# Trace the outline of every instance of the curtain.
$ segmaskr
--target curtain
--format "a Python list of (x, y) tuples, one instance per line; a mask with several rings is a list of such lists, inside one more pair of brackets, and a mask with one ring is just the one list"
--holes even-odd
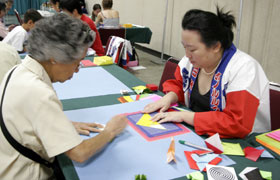
[(34, 9), (38, 9), (36, 10), (40, 9), (41, 4), (42, 4), (48, 1), (49, 0), (14, 0), (14, 2), (13, 6), (9, 12), (8, 13), (9, 15), (13, 15), (14, 14), (13, 9), (15, 9), (20, 13), (18, 14), (23, 14), (29, 9), (33, 8)]

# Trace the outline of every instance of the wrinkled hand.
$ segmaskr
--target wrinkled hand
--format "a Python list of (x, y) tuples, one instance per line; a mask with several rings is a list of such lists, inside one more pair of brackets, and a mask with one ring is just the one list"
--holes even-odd
[(160, 110), (160, 112), (163, 112), (169, 109), (171, 103), (169, 101), (162, 99), (161, 99), (157, 101), (149, 104), (145, 106), (143, 111), (141, 112), (145, 113), (149, 113), (154, 112), (158, 110)]
[(114, 116), (106, 125), (104, 131), (109, 131), (112, 136), (112, 138), (116, 136), (122, 132), (126, 126), (127, 124), (127, 120), (126, 116), (122, 115), (116, 115), (118, 116)]
[(178, 123), (183, 122), (184, 118), (183, 120), (182, 113), (180, 112), (162, 112), (158, 113), (150, 119), (153, 121), (158, 121), (159, 123), (170, 122), (176, 122)]
[(100, 124), (96, 123), (90, 123), (76, 122), (72, 122), (72, 123), (79, 134), (85, 135), (89, 135), (91, 131), (92, 132), (101, 132), (102, 130), (98, 128), (104, 128), (104, 126)]

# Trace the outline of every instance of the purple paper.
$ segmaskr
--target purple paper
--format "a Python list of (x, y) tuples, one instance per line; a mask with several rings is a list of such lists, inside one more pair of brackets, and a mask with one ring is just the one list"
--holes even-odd
[[(143, 115), (143, 113), (138, 113), (136, 114), (132, 114), (127, 116), (128, 120), (136, 126), (144, 133), (146, 134), (146, 136), (150, 137), (150, 138), (175, 132), (182, 131), (184, 130), (177, 125), (173, 123), (164, 123), (160, 124), (167, 129), (160, 129), (149, 127), (138, 125), (137, 124), (137, 123)], [(158, 112), (152, 112), (154, 113), (150, 113), (150, 116), (153, 117)]]

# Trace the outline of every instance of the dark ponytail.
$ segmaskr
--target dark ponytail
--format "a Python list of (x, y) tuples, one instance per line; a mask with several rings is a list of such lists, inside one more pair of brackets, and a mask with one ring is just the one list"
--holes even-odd
[(234, 16), (231, 15), (230, 12), (224, 13), (221, 11), (217, 5), (217, 15), (211, 12), (194, 9), (189, 11), (185, 14), (183, 19), (182, 22), (182, 26), (183, 30), (194, 30), (199, 32), (201, 36), (201, 41), (208, 47), (210, 47), (214, 45), (218, 42), (220, 42), (222, 46), (223, 49), (226, 49), (230, 47), (232, 43), (234, 36), (232, 29), (235, 25), (236, 25)]

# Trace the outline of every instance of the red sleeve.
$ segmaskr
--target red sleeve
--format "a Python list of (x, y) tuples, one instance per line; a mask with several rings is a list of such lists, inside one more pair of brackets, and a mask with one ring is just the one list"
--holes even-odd
[(231, 92), (227, 94), (226, 99), (226, 106), (223, 112), (216, 111), (200, 112), (195, 113), (194, 120), (194, 124), (195, 130), (197, 134), (201, 135), (205, 134), (212, 135), (218, 132), (222, 138), (243, 138), (249, 134), (252, 130), (254, 123), (255, 118), (259, 104), (259, 100), (254, 96), (245, 90), (241, 91)]
[(101, 40), (100, 35), (94, 23), (90, 18), (85, 15), (82, 15), (81, 20), (87, 23), (92, 30), (96, 33), (96, 37), (94, 43), (93, 43), (91, 48), (95, 50), (97, 55), (99, 56), (103, 56), (105, 53), (104, 48), (103, 48)]
[(178, 98), (178, 101), (183, 104), (185, 104), (184, 100), (183, 83), (182, 77), (180, 73), (180, 68), (178, 65), (174, 74), (175, 78), (176, 79), (170, 79), (164, 82), (163, 85), (163, 92), (166, 93), (171, 91), (177, 94)]

